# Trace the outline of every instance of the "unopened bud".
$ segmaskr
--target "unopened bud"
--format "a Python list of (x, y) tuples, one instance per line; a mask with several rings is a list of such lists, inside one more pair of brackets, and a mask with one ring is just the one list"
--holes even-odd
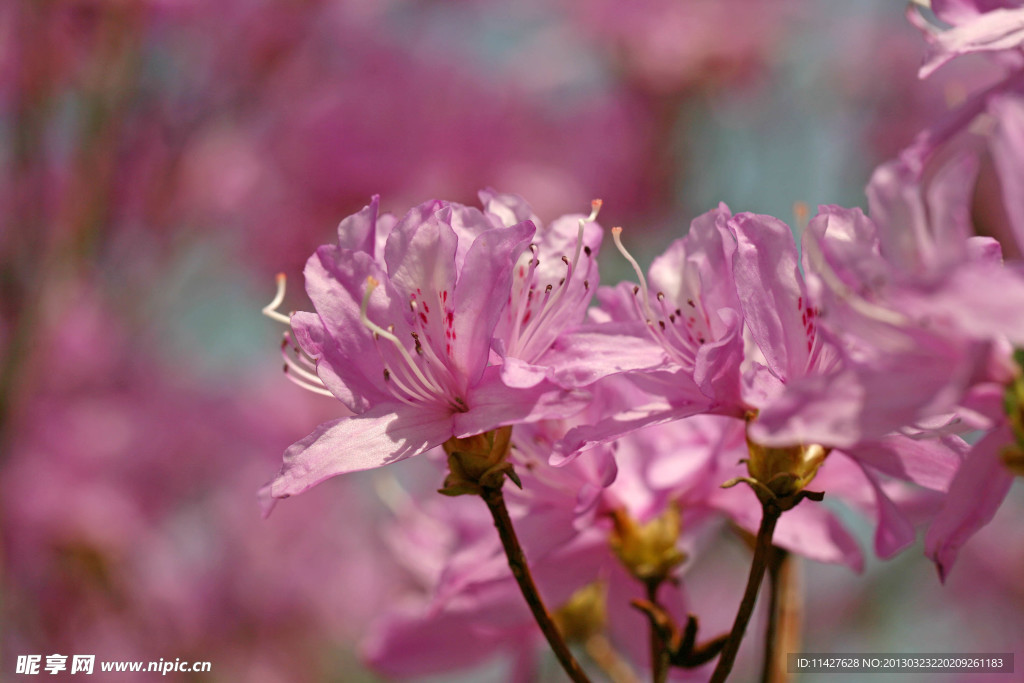
[(761, 484), (779, 498), (786, 498), (801, 492), (812, 481), (821, 465), (829, 453), (829, 449), (817, 444), (780, 447), (764, 446), (753, 441), (747, 436), (747, 443), (750, 456), (747, 462), (747, 468), (751, 478)]
[(479, 494), (483, 488), (500, 488), (506, 475), (518, 485), (519, 481), (507, 459), (510, 451), (512, 426), (505, 426), (481, 434), (463, 438), (451, 438), (442, 445), (448, 456), (449, 473), (440, 492), (447, 495)]
[(1015, 443), (1007, 447), (1002, 454), (1003, 460), (1009, 470), (1018, 476), (1024, 476), (1024, 349), (1016, 349), (1013, 356), (1017, 371), (1015, 377), (1006, 387), (1003, 398), (1004, 408)]
[(613, 511), (612, 515), (614, 526), (610, 539), (611, 547), (619, 559), (635, 578), (644, 582), (659, 582), (668, 579), (672, 571), (686, 560), (686, 556), (677, 547), (681, 526), (681, 514), (677, 504), (672, 504), (660, 515), (641, 525), (621, 509)]
[(566, 602), (554, 612), (553, 618), (560, 632), (568, 642), (586, 643), (589, 639), (604, 632), (607, 620), (607, 585), (602, 581), (595, 581), (575, 591)]

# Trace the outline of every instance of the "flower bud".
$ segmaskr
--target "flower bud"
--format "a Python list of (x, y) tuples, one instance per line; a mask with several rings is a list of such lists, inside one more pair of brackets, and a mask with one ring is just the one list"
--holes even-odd
[(614, 526), (610, 539), (611, 548), (634, 577), (643, 582), (660, 582), (667, 579), (673, 569), (683, 563), (687, 557), (677, 547), (681, 526), (681, 515), (678, 505), (672, 504), (660, 515), (641, 526), (622, 509), (614, 510), (612, 515)]
[(554, 612), (553, 618), (559, 630), (568, 642), (585, 643), (593, 637), (604, 632), (607, 620), (607, 585), (602, 581), (595, 581), (575, 591), (566, 602)]
[(500, 488), (506, 475), (519, 485), (518, 479), (507, 460), (510, 451), (512, 426), (505, 426), (470, 437), (460, 438), (452, 437), (442, 445), (448, 456), (449, 473), (440, 492), (447, 495), (480, 494), (481, 487)]
[(1009, 470), (1018, 476), (1024, 476), (1024, 350), (1019, 349), (1014, 352), (1014, 360), (1017, 365), (1018, 371), (1015, 378), (1007, 386), (1003, 396), (1004, 410), (1007, 415), (1009, 425), (1014, 437), (1015, 443), (1007, 447), (1002, 454), (1003, 460)]
[(772, 492), (778, 498), (787, 498), (800, 492), (812, 481), (821, 465), (829, 453), (829, 449), (817, 444), (780, 447), (764, 446), (753, 441), (747, 436), (747, 443), (750, 456), (746, 463), (750, 477)]

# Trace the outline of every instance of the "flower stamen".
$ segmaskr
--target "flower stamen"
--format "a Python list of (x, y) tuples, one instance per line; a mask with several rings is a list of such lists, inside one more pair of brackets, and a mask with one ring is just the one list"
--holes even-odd
[(277, 291), (273, 300), (262, 309), (262, 313), (266, 316), (276, 321), (290, 326), (290, 318), (276, 310), (283, 302), (285, 294), (286, 281), (286, 277), (284, 273), (277, 273), (276, 278)]
[[(399, 354), (403, 362), (385, 369), (389, 371), (387, 377), (389, 386), (407, 395), (403, 396), (392, 389), (391, 393), (400, 400), (411, 405), (415, 402), (435, 402), (443, 399), (455, 410), (464, 411), (463, 404), (453, 404), (449, 396), (454, 392), (445, 388), (445, 384), (436, 378), (430, 367), (430, 363), (439, 365), (442, 370), (446, 370), (444, 364), (438, 359), (429, 342), (425, 343), (420, 342), (418, 336), (414, 337), (418, 352), (425, 351), (422, 355), (427, 359), (428, 364), (425, 369), (429, 376), (423, 371), (401, 341), (394, 333), (394, 325), (384, 329), (368, 318), (368, 307), (372, 292), (381, 284), (374, 277), (368, 276), (366, 281), (367, 285), (360, 308), (360, 322), (373, 333), (382, 360), (385, 356), (378, 342), (382, 338), (392, 343)], [(420, 323), (423, 315), (414, 315), (418, 332), (428, 333)]]
[[(591, 257), (591, 249), (584, 245), (585, 225), (596, 220), (603, 202), (599, 198), (591, 201), (591, 213), (586, 217), (578, 220), (577, 238), (573, 256), (571, 260), (563, 254), (561, 258), (566, 267), (566, 276), (559, 281), (555, 292), (555, 286), (548, 284), (545, 289), (544, 300), (539, 306), (540, 312), (527, 321), (524, 314), (526, 307), (520, 306), (520, 314), (516, 319), (512, 337), (513, 345), (511, 352), (529, 357), (542, 353), (546, 345), (539, 349), (534, 349), (532, 353), (526, 353), (533, 341), (555, 313), (557, 306), (565, 296), (568, 286), (578, 269), (579, 260), (582, 252)], [(530, 264), (530, 272), (525, 282), (532, 280), (533, 274), (539, 262), (535, 257)], [(589, 288), (589, 283), (584, 281), (585, 290)], [(520, 329), (525, 323), (525, 328), (520, 336)]]
[(623, 256), (630, 264), (634, 270), (639, 280), (639, 291), (641, 294), (642, 307), (643, 314), (648, 325), (652, 325), (654, 316), (650, 307), (648, 285), (645, 277), (637, 261), (625, 248), (622, 243), (621, 239), (622, 227), (613, 227), (611, 231), (614, 243), (616, 247)]

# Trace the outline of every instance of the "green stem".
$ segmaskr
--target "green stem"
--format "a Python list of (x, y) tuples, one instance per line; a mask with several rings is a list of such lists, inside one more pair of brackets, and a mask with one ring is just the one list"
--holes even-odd
[(481, 494), (492, 515), (508, 560), (510, 568), (533, 615), (560, 663), (570, 679), (576, 683), (591, 683), (582, 668), (573, 656), (553, 621), (541, 598), (516, 535), (500, 488), (484, 487)]

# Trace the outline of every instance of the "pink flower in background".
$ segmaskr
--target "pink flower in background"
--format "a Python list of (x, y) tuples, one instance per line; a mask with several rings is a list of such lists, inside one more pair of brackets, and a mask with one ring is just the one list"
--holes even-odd
[(338, 245), (323, 245), (310, 260), (305, 271), (306, 288), (317, 312), (291, 315), (291, 325), (304, 354), (290, 368), (310, 388), (335, 395), (355, 416), (329, 421), (286, 451), (283, 471), (260, 493), (266, 499), (289, 497), (337, 474), (377, 467), (421, 453), (454, 437), (473, 436), (505, 425), (571, 414), (583, 407), (585, 398), (544, 381), (525, 388), (511, 388), (502, 383), (500, 366), (488, 365), (495, 329), (511, 297), (514, 266), (536, 230), (528, 219), (505, 228), (496, 218), (469, 207), (437, 201), (417, 206), (397, 222), (390, 216), (379, 216), (376, 197), (369, 207), (340, 223)]
[[(630, 444), (628, 452), (613, 453), (612, 448), (603, 447), (558, 469), (547, 464), (549, 450), (566, 425), (559, 420), (517, 425), (513, 431), (513, 461), (523, 481), (523, 491), (507, 491), (509, 507), (533, 572), (547, 603), (556, 613), (577, 591), (599, 581), (607, 592), (607, 636), (618, 651), (642, 668), (647, 644), (644, 617), (629, 606), (629, 599), (644, 597), (644, 586), (630, 575), (608, 545), (613, 526), (609, 515), (614, 508), (645, 522), (665, 512), (670, 501), (702, 478), (705, 464), (714, 451), (699, 448), (681, 422), (672, 424), (685, 435)], [(536, 655), (541, 639), (510, 575), (499, 544), (488, 521), (473, 512), (470, 500), (452, 505), (409, 501), (408, 513), (400, 516), (393, 545), (398, 560), (426, 579), (422, 595), (386, 613), (375, 625), (366, 644), (367, 656), (377, 669), (389, 674), (418, 675), (457, 670), (503, 654), (512, 657), (510, 680), (537, 680)], [(653, 454), (649, 446), (655, 443), (692, 446), (692, 451), (676, 452), (681, 467), (673, 471), (663, 468), (663, 481), (648, 489), (643, 464), (635, 461)], [(685, 531), (680, 547), (692, 549), (707, 527), (708, 517), (696, 501), (692, 507), (683, 502)], [(682, 618), (686, 614), (683, 593), (671, 583), (662, 592), (663, 603)], [(472, 648), (460, 640), (422, 638), (424, 633), (439, 633), (450, 628), (474, 635)], [(616, 470), (615, 459), (630, 463), (629, 471)], [(440, 565), (444, 570), (423, 572), (423, 568)], [(430, 530), (432, 541), (424, 542), (424, 532)]]
[[(630, 2), (623, 0), (584, 1), (567, 3), (610, 57), (620, 61), (630, 78), (646, 88), (659, 93), (678, 92), (697, 87), (713, 87), (748, 78), (766, 65), (782, 37), (784, 22), (795, 14), (795, 4), (786, 0), (767, 2), (744, 0), (699, 0), (683, 5), (667, 0), (641, 0)], [(729, 35), (728, 42), (718, 39), (727, 31)]]
[(911, 21), (921, 28), (930, 45), (929, 53), (919, 72), (920, 77), (925, 78), (951, 60), (961, 55), (982, 52), (999, 53), (1016, 67), (1024, 66), (1024, 55), (1019, 51), (1024, 41), (1024, 6), (1017, 0), (933, 0), (930, 5), (937, 18), (953, 26), (944, 30), (930, 26), (916, 14), (912, 6), (908, 11)]
[[(152, 355), (153, 339), (114, 316), (109, 299), (93, 282), (78, 282), (62, 300), (50, 301), (34, 342), (45, 366), (32, 374), (11, 422), (0, 486), (4, 531), (4, 657), (34, 652), (95, 653), (98, 659), (153, 660), (178, 657), (212, 662), (217, 676), (229, 680), (277, 681), (319, 680), (328, 675), (321, 659), (338, 647), (351, 648), (363, 623), (401, 583), (382, 558), (374, 524), (374, 501), (362, 495), (355, 481), (343, 496), (311, 496), (264, 523), (251, 500), (251, 491), (265, 478), (268, 452), (282, 447), (301, 424), (322, 409), (314, 396), (282, 394), (272, 368), (248, 385), (248, 401), (236, 402), (210, 391), (203, 377), (168, 366)], [(339, 573), (362, 587), (354, 592), (335, 580)], [(125, 680), (144, 680), (153, 674), (125, 675)], [(335, 533), (343, 523), (348, 533)]]

